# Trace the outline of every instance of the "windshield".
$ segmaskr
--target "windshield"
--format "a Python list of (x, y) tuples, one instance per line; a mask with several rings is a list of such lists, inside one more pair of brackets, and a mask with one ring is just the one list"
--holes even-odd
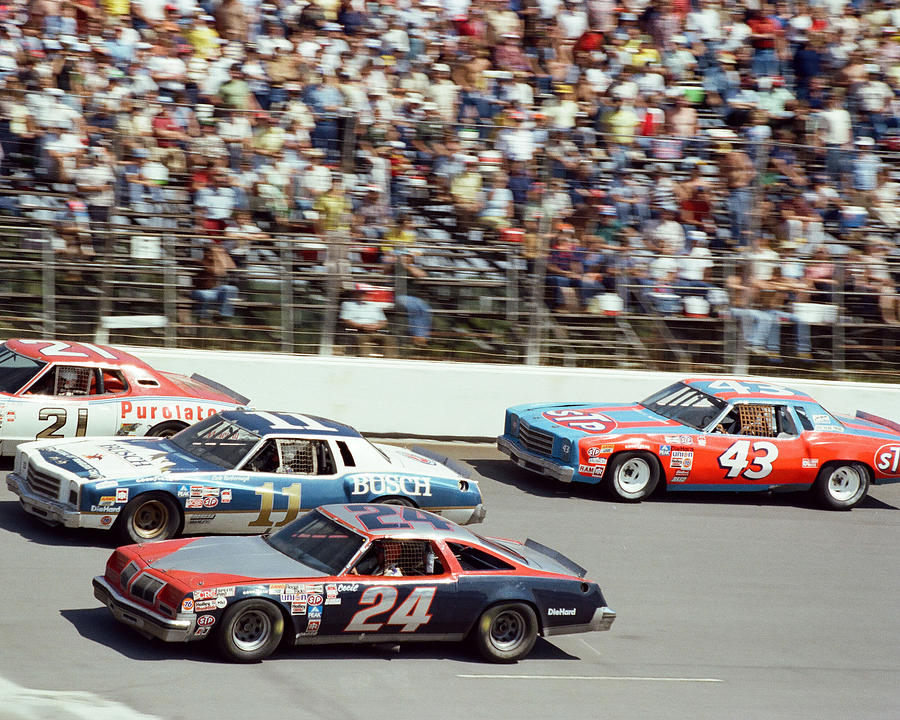
[(287, 525), (266, 538), (266, 543), (294, 560), (333, 576), (338, 574), (356, 554), (364, 542), (363, 538), (317, 512), (313, 511)]
[(193, 455), (225, 468), (234, 468), (259, 441), (260, 436), (232, 422), (215, 415), (181, 431), (172, 437), (171, 441), (181, 449)]
[(639, 404), (661, 416), (678, 421), (685, 425), (698, 429), (705, 429), (727, 406), (726, 402), (679, 382), (672, 385), (656, 393)]
[(1, 345), (0, 350), (0, 392), (12, 394), (21, 389), (45, 367), (46, 363), (31, 359), (10, 350), (6, 345)]

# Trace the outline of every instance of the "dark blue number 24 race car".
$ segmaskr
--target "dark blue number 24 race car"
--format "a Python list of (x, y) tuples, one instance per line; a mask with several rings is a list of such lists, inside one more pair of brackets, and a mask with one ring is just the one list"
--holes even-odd
[(175, 642), (212, 638), (227, 658), (240, 662), (257, 661), (270, 655), (283, 640), (296, 644), (461, 640), (469, 636), (486, 660), (512, 663), (528, 654), (538, 637), (609, 629), (615, 617), (597, 584), (584, 579), (585, 571), (566, 557), (533, 541), (519, 542), (481, 537), (438, 516), (415, 508), (373, 504), (326, 505), (263, 537), (181, 539), (120, 547), (108, 559), (104, 574), (93, 579), (94, 594), (120, 621), (151, 637)]

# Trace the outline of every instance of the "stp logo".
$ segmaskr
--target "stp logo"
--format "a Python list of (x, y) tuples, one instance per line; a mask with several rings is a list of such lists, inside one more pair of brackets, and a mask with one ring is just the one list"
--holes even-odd
[(207, 627), (212, 626), (215, 622), (215, 617), (207, 614), (199, 616), (197, 620), (197, 625), (201, 627)]
[(568, 428), (591, 434), (604, 434), (610, 432), (616, 428), (616, 422), (611, 418), (599, 412), (600, 408), (592, 408), (588, 409), (565, 409), (545, 411), (542, 416), (551, 422)]
[(203, 506), (208, 508), (215, 507), (218, 503), (218, 498), (213, 496), (207, 496), (202, 499)]
[(878, 449), (875, 455), (875, 466), (881, 472), (888, 475), (896, 474), (900, 465), (900, 445), (884, 445)]
[(309, 605), (322, 605), (324, 601), (321, 594), (314, 593), (309, 595), (307, 600)]

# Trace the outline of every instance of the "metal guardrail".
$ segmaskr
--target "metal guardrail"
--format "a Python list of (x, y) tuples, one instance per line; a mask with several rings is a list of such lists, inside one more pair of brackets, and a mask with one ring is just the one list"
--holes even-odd
[[(640, 299), (649, 287), (638, 282), (624, 263), (616, 271), (617, 304), (592, 303), (594, 312), (550, 312), (541, 264), (529, 275), (516, 243), (469, 246), (436, 242), (421, 247), (417, 262), (429, 273), (410, 291), (405, 275), (385, 266), (370, 266), (360, 259), (360, 247), (349, 239), (308, 236), (280, 237), (250, 246), (245, 264), (228, 279), (238, 287), (234, 317), (202, 322), (190, 293), (201, 236), (186, 233), (112, 232), (94, 240), (94, 255), (62, 254), (48, 231), (17, 225), (0, 227), (0, 329), (5, 336), (41, 336), (93, 341), (101, 330), (112, 343), (313, 354), (356, 354), (433, 359), (596, 367), (631, 367), (689, 372), (796, 374), (832, 379), (900, 381), (895, 367), (900, 355), (900, 326), (882, 320), (877, 297), (849, 286), (857, 264), (835, 260), (835, 286), (815, 303), (784, 308), (798, 313), (778, 319), (778, 352), (751, 351), (744, 323), (725, 300), (725, 278), (735, 273), (735, 256), (715, 257), (709, 282), (719, 290), (718, 301), (701, 312), (686, 313), (681, 305), (661, 311)], [(368, 298), (383, 303), (389, 325), (372, 334), (349, 331), (341, 321), (341, 305), (350, 289), (360, 282), (369, 287)], [(405, 315), (393, 300), (411, 291), (426, 302), (432, 311), (432, 334), (424, 348), (411, 341)], [(809, 356), (798, 354), (798, 318), (805, 320), (810, 336)], [(110, 318), (160, 316), (150, 324)], [(890, 271), (900, 274), (900, 264), (889, 264)]]

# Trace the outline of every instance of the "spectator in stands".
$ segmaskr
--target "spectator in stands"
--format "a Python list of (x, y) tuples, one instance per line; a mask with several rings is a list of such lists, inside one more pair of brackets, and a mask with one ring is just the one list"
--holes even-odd
[(407, 247), (396, 254), (396, 269), (400, 276), (397, 289), (402, 291), (395, 296), (395, 304), (406, 313), (407, 321), (407, 333), (415, 346), (422, 347), (427, 345), (431, 334), (432, 324), (432, 311), (430, 305), (421, 297), (427, 292), (421, 281), (427, 278), (427, 272), (416, 264), (416, 256), (411, 253)]
[(217, 310), (220, 318), (227, 321), (235, 316), (234, 302), (239, 289), (229, 281), (229, 276), (235, 269), (235, 264), (223, 245), (216, 242), (207, 242), (203, 248), (203, 254), (198, 271), (195, 276), (191, 297), (200, 304), (196, 313), (201, 324), (208, 324), (212, 319), (213, 306)]
[(751, 184), (756, 176), (756, 172), (748, 155), (741, 150), (733, 148), (731, 144), (723, 142), (717, 146), (716, 151), (719, 156), (719, 169), (722, 175), (727, 192), (725, 201), (729, 219), (732, 246), (745, 246), (748, 242), (750, 213), (752, 198), (752, 188)]
[(546, 272), (547, 282), (552, 294), (552, 309), (560, 311), (577, 312), (580, 308), (578, 293), (584, 271), (582, 260), (582, 252), (576, 247), (574, 227), (567, 223), (561, 223), (558, 228), (554, 243), (547, 260)]
[(339, 317), (341, 324), (354, 340), (358, 340), (359, 351), (365, 353), (371, 346), (371, 342), (379, 333), (387, 328), (387, 319), (382, 304), (368, 299), (367, 294), (369, 287), (361, 283), (356, 283), (353, 288), (352, 297), (341, 303)]

